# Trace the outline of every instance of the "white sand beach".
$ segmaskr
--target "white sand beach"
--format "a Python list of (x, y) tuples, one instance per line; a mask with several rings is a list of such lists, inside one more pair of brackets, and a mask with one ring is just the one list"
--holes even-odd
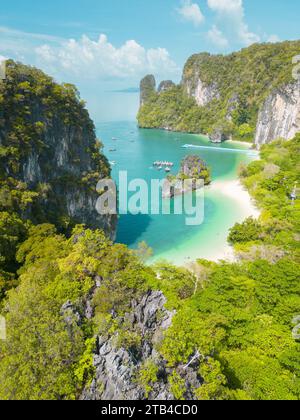
[(236, 202), (239, 207), (242, 211), (242, 215), (245, 219), (249, 217), (259, 218), (260, 212), (256, 206), (254, 201), (246, 189), (239, 180), (234, 180), (230, 181), (217, 181), (212, 183), (207, 189), (212, 192), (216, 192), (225, 196), (229, 197)]
[(238, 145), (243, 146), (247, 149), (251, 149), (253, 145), (253, 143), (240, 141), (236, 140), (226, 140), (225, 144), (234, 144)]
[[(168, 260), (179, 266), (189, 266), (190, 263), (198, 259), (205, 259), (216, 262), (223, 260), (230, 262), (235, 262), (234, 248), (230, 246), (227, 241), (229, 230), (234, 224), (243, 222), (246, 218), (251, 217), (258, 218), (260, 213), (248, 192), (242, 185), (239, 180), (223, 180), (218, 181), (214, 181), (211, 186), (205, 187), (205, 196), (208, 200), (212, 197), (219, 202), (218, 210), (214, 219), (208, 224), (204, 222), (201, 230), (194, 236), (175, 248), (171, 250), (156, 256), (151, 262), (163, 259)], [(230, 218), (225, 227), (223, 221), (225, 213), (227, 218), (230, 213)]]
[[(211, 186), (207, 187), (210, 192), (219, 194), (225, 196), (229, 198), (236, 203), (236, 207), (239, 209), (241, 222), (242, 221), (250, 217), (258, 219), (260, 215), (260, 212), (247, 190), (241, 183), (239, 180), (234, 180), (230, 181), (219, 181), (213, 182)], [(226, 244), (223, 243), (223, 248), (218, 250), (211, 255), (209, 259), (216, 262), (220, 260), (225, 260), (230, 262), (234, 262), (236, 260), (234, 251), (232, 246), (230, 246), (226, 241)]]

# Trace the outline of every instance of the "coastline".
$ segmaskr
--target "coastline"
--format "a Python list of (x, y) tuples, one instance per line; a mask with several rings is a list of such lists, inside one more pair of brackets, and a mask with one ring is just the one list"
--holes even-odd
[(237, 140), (227, 140), (223, 143), (230, 144), (234, 144), (242, 146), (246, 146), (247, 148), (251, 149), (254, 144), (253, 142), (245, 142)]
[[(211, 144), (215, 144), (215, 143), (211, 141), (208, 134), (206, 133), (198, 133), (186, 131), (179, 131), (166, 127), (142, 127), (138, 125), (137, 124), (138, 129), (149, 130), (159, 130), (176, 134), (176, 133), (181, 134), (185, 134), (194, 136), (204, 138)], [(218, 144), (230, 144), (239, 146), (243, 146), (246, 149), (251, 149), (254, 144), (254, 139), (253, 142), (245, 142), (238, 140), (228, 140), (230, 139), (223, 141)]]
[[(222, 201), (226, 200), (227, 204), (226, 208), (223, 207), (217, 217), (218, 218), (222, 217), (222, 211), (232, 211), (232, 223), (227, 226), (228, 230), (221, 229), (216, 231), (211, 236), (211, 225), (204, 225), (205, 230), (196, 235), (180, 246), (170, 251), (158, 255), (151, 259), (150, 264), (162, 260), (166, 260), (178, 266), (183, 266), (187, 267), (194, 261), (198, 259), (204, 259), (215, 262), (222, 260), (229, 262), (235, 262), (236, 258), (233, 247), (227, 241), (229, 230), (235, 223), (240, 223), (249, 217), (259, 218), (260, 212), (253, 200), (248, 192), (238, 179), (233, 180), (221, 180), (213, 182), (210, 186), (205, 187), (205, 195), (208, 199), (211, 197), (217, 197)], [(206, 234), (210, 235), (209, 240)]]
[(221, 181), (216, 181), (206, 188), (212, 192), (217, 192), (226, 196), (237, 202), (238, 206), (242, 209), (243, 216), (246, 218), (251, 217), (258, 219), (260, 215), (260, 211), (256, 206), (254, 202), (246, 188), (244, 187), (239, 179), (235, 180)]

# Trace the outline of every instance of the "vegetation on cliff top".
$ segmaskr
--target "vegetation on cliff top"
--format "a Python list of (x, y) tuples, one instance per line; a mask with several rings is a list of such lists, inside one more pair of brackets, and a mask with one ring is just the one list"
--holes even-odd
[[(58, 234), (53, 225), (39, 225), (30, 229), (28, 239), (18, 248), (17, 259), (22, 266), (19, 272), (19, 286), (7, 293), (7, 302), (2, 313), (6, 317), (7, 331), (7, 340), (0, 343), (0, 399), (28, 399), (32, 400), (51, 399), (77, 399), (93, 373), (92, 354), (95, 344), (94, 333), (106, 333), (116, 327), (111, 313), (114, 309), (116, 315), (122, 315), (130, 305), (133, 298), (138, 299), (149, 286), (146, 279), (151, 276), (151, 270), (143, 266), (130, 250), (122, 245), (113, 245), (101, 231), (91, 231), (79, 226), (74, 231), (70, 239)], [(101, 278), (101, 287), (92, 302), (96, 317), (89, 320), (85, 317), (84, 305), (94, 287), (96, 277)]]
[[(220, 131), (228, 138), (232, 136), (236, 139), (247, 141), (253, 140), (259, 110), (265, 99), (274, 89), (293, 81), (292, 76), (293, 65), (292, 58), (300, 53), (300, 41), (292, 41), (274, 44), (256, 44), (240, 51), (226, 56), (222, 55), (211, 55), (207, 53), (193, 55), (187, 62), (185, 66), (181, 85), (173, 87), (160, 93), (153, 91), (139, 111), (138, 120), (140, 127), (147, 128), (163, 128), (194, 133), (212, 134), (216, 131)], [(193, 92), (197, 85), (199, 78), (207, 86), (212, 86), (217, 90), (219, 99), (213, 99), (207, 106), (199, 107), (194, 99), (187, 95), (187, 84)]]
[[(15, 257), (16, 248), (26, 237), (31, 222), (36, 223), (52, 222), (62, 231), (71, 230), (74, 222), (68, 213), (65, 202), (66, 194), (78, 188), (87, 191), (94, 190), (99, 178), (109, 176), (110, 172), (109, 164), (101, 152), (101, 145), (96, 139), (94, 126), (75, 86), (68, 84), (59, 85), (51, 78), (38, 69), (26, 66), (9, 60), (6, 64), (6, 80), (0, 80), (0, 249), (0, 293), (14, 282), (14, 274), (18, 266)], [(67, 155), (69, 166), (58, 167), (59, 157), (56, 153), (56, 147)], [(63, 149), (63, 137), (71, 136), (73, 132), (78, 134), (69, 150)], [(38, 176), (38, 168), (41, 168), (40, 180)], [(78, 153), (83, 150), (84, 156)], [(24, 175), (26, 164), (28, 169)], [(33, 163), (28, 165), (29, 160)]]

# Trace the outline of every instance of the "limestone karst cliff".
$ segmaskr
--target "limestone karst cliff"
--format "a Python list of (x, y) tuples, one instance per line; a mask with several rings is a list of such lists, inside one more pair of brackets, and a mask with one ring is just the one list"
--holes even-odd
[(264, 103), (259, 113), (258, 118), (255, 140), (255, 144), (259, 146), (268, 143), (273, 140), (281, 138), (288, 140), (294, 138), (297, 133), (300, 132), (300, 81), (296, 81), (294, 82), (276, 89), (271, 93)]
[(152, 75), (147, 75), (141, 80), (140, 87), (140, 105), (142, 106), (150, 100), (152, 95), (156, 92), (156, 81), (154, 76)]
[(214, 82), (207, 84), (203, 81), (200, 73), (196, 69), (193, 75), (190, 79), (188, 72), (184, 72), (182, 83), (185, 93), (190, 97), (194, 98), (198, 106), (205, 106), (215, 99), (217, 100), (220, 99), (220, 94), (217, 83)]
[[(7, 61), (6, 79), (0, 82), (0, 173), (1, 211), (14, 209), (24, 218), (28, 218), (35, 223), (51, 222), (60, 228), (65, 228), (76, 223), (83, 223), (92, 228), (102, 228), (111, 238), (115, 238), (116, 224), (116, 216), (100, 216), (95, 209), (98, 196), (96, 186), (99, 179), (110, 176), (110, 168), (107, 160), (101, 152), (101, 145), (96, 138), (94, 126), (75, 87), (67, 84), (59, 85), (39, 70), (9, 61)], [(24, 204), (24, 198), (17, 199), (20, 191), (30, 196)]]
[[(206, 53), (196, 54), (190, 57), (184, 67), (181, 83), (176, 86), (170, 84), (166, 90), (159, 90), (153, 93), (153, 88), (156, 84), (152, 75), (152, 93), (146, 101), (142, 101), (138, 116), (139, 126), (146, 128), (158, 128), (195, 133), (207, 134), (213, 142), (219, 142), (233, 138), (238, 140), (255, 142), (257, 146), (271, 141), (277, 138), (290, 139), (299, 131), (299, 99), (300, 95), (299, 84), (293, 77), (293, 58), (300, 52), (300, 41), (293, 41), (274, 44), (255, 44), (238, 52), (226, 56), (222, 55), (213, 55)], [(142, 88), (141, 96), (146, 97)]]

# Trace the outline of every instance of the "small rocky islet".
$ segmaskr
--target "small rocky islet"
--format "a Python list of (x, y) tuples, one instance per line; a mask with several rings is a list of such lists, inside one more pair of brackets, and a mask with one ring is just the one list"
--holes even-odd
[(187, 155), (181, 162), (180, 169), (177, 175), (169, 175), (166, 179), (163, 188), (163, 198), (171, 198), (175, 196), (184, 194), (198, 189), (211, 183), (211, 173), (210, 169), (204, 160), (200, 157), (196, 155)]

